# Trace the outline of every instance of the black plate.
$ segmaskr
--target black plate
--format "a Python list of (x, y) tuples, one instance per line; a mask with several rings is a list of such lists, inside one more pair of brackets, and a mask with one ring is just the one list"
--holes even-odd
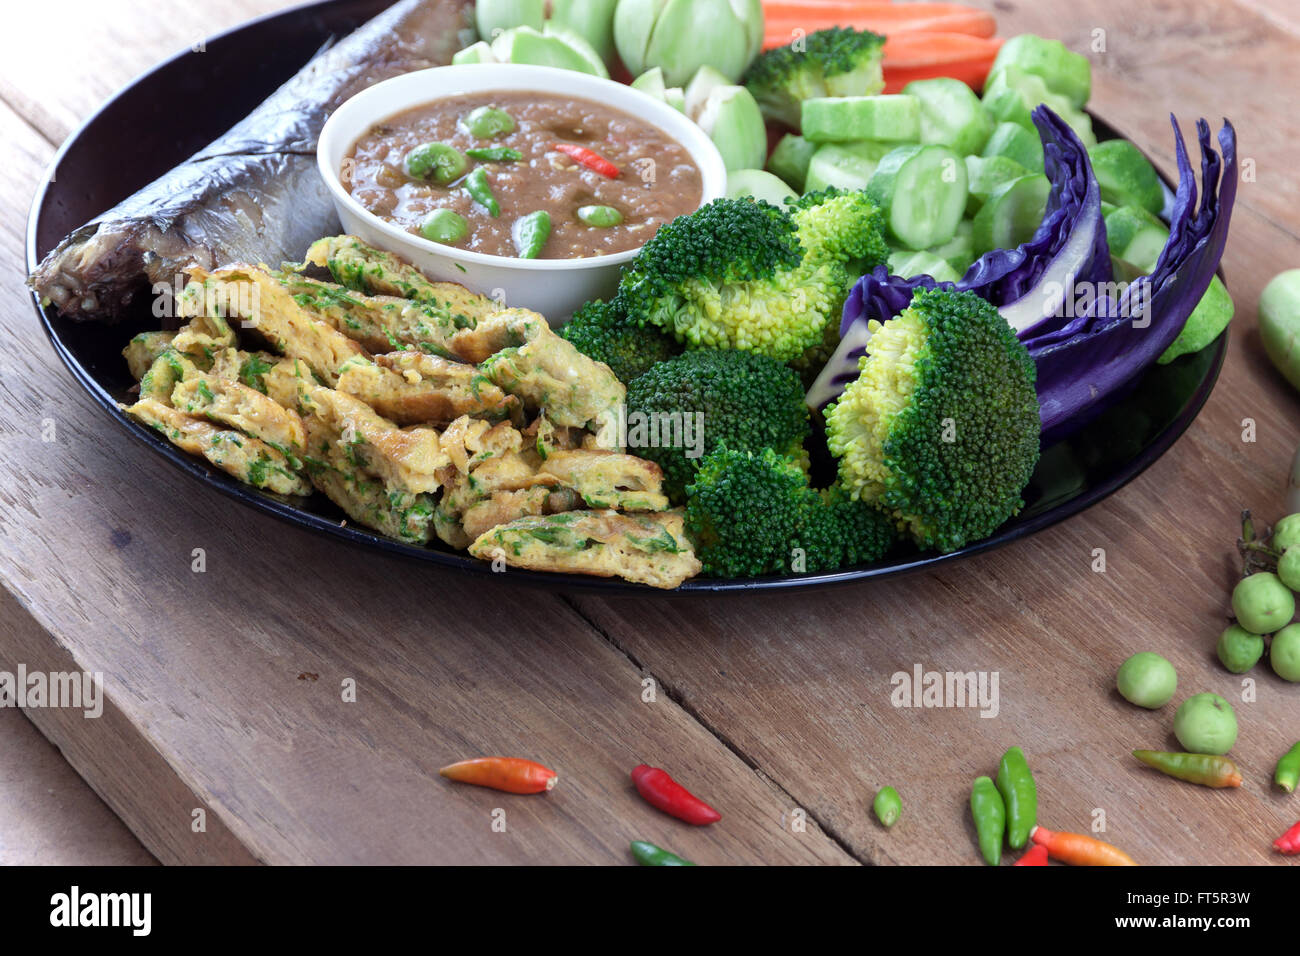
[[(34, 200), (28, 224), (29, 269), (69, 232), (140, 188), (224, 132), (287, 79), (331, 37), (347, 33), (388, 5), (386, 0), (327, 0), (259, 19), (205, 42), (202, 54), (186, 51), (140, 77), (107, 103), (63, 144)], [(1024, 495), (1025, 509), (990, 538), (946, 555), (899, 549), (877, 564), (837, 572), (733, 581), (698, 579), (687, 582), (680, 591), (705, 592), (779, 588), (808, 588), (898, 574), (951, 562), (1017, 540), (1080, 512), (1119, 489), (1158, 459), (1190, 425), (1212, 391), (1226, 352), (1226, 333), (1210, 348), (1149, 371), (1123, 400), (1083, 429), (1043, 450), (1042, 459)], [(196, 458), (185, 455), (152, 430), (131, 421), (116, 405), (134, 383), (119, 352), (134, 333), (159, 326), (146, 309), (115, 326), (70, 322), (36, 303), (37, 314), (55, 349), (81, 386), (127, 431), (177, 467), (218, 492), (298, 525), (376, 550), (476, 574), (492, 574), (488, 566), (461, 553), (404, 544), (343, 522), (343, 514), (321, 495), (297, 502), (254, 490)], [(653, 590), (618, 580), (511, 570), (509, 580), (560, 589), (649, 593)], [(1100, 139), (1119, 135), (1103, 121), (1093, 118)]]

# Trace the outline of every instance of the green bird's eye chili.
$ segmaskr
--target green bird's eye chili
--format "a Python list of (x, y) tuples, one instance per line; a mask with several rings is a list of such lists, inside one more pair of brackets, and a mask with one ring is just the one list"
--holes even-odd
[(988, 864), (996, 866), (1000, 864), (1002, 847), (1006, 825), (1006, 813), (1004, 801), (992, 779), (982, 775), (974, 781), (970, 801), (970, 806), (978, 837), (981, 853)]
[(623, 221), (623, 215), (614, 207), (601, 205), (587, 205), (579, 208), (576, 214), (577, 218), (586, 225), (597, 228), (611, 228), (620, 225)]
[(1009, 845), (1014, 849), (1021, 849), (1028, 843), (1030, 832), (1036, 823), (1037, 803), (1036, 783), (1021, 749), (1015, 745), (1006, 751), (1000, 762), (995, 783), (1003, 798), (1006, 810)]
[(472, 110), (462, 118), (462, 124), (471, 135), (479, 139), (490, 139), (513, 132), (516, 128), (516, 123), (512, 116), (504, 110), (489, 106), (481, 106)]
[(523, 153), (519, 150), (507, 147), (480, 147), (466, 150), (466, 155), (477, 161), (499, 163), (517, 162), (523, 160)]
[(696, 864), (648, 842), (640, 841), (633, 841), (630, 845), (632, 855), (640, 865), (647, 866), (696, 866)]
[(638, 792), (648, 803), (660, 810), (693, 825), (707, 825), (721, 820), (721, 815), (712, 807), (692, 794), (678, 783), (664, 770), (641, 764), (632, 770), (631, 777)]
[(1235, 763), (1222, 756), (1188, 753), (1160, 752), (1148, 750), (1134, 750), (1132, 755), (1145, 764), (1175, 778), (1213, 788), (1233, 788), (1242, 786), (1242, 778)]
[(500, 206), (491, 189), (486, 170), (481, 167), (476, 169), (465, 179), (464, 188), (472, 199), (480, 205), (494, 218), (500, 216)]
[(439, 142), (421, 144), (407, 153), (404, 161), (407, 174), (416, 179), (431, 179), (439, 184), (446, 185), (459, 178), (464, 172), (468, 164), (465, 156), (453, 147)]
[(590, 149), (576, 144), (558, 143), (551, 146), (552, 150), (565, 154), (579, 164), (607, 178), (613, 179), (618, 177), (621, 173), (619, 167), (605, 157)]
[(1273, 843), (1275, 849), (1284, 854), (1291, 855), (1300, 854), (1300, 822), (1299, 821)]
[(1275, 773), (1275, 783), (1284, 790), (1288, 792), (1294, 792), (1300, 780), (1300, 742), (1298, 742), (1279, 760)]
[(900, 817), (902, 808), (900, 796), (893, 786), (885, 786), (878, 792), (873, 802), (873, 812), (884, 827), (892, 827)]
[(514, 227), (514, 240), (520, 258), (529, 259), (538, 258), (551, 234), (551, 219), (546, 211), (536, 211), (517, 220)]

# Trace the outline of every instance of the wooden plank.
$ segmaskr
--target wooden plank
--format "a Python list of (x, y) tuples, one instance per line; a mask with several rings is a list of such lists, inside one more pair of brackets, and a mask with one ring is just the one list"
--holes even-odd
[(136, 0), (98, 0), (92, 5), (57, 0), (52, 4), (25, 4), (13, 9), (10, 28), (0, 33), (0, 98), (7, 102), (53, 143), (61, 143), (80, 122), (132, 77), (159, 62), (241, 22), (295, 4), (281, 0), (221, 0), (215, 3), (196, 4), (177, 0), (153, 0), (145, 5)]
[[(803, 833), (781, 827), (789, 800), (665, 696), (644, 703), (641, 673), (556, 597), (367, 555), (303, 533), (198, 488), (120, 432), (76, 390), (37, 328), (26, 293), (11, 278), (22, 270), (17, 223), (49, 148), (7, 110), (0, 110), (0, 127), (14, 146), (9, 176), (0, 186), (7, 295), (0, 302), (0, 469), (9, 477), (0, 492), (0, 579), (38, 625), (0, 635), (0, 663), (25, 663), (29, 670), (103, 672), (106, 717), (89, 721), (68, 710), (32, 710), (31, 717), (159, 859), (165, 862), (620, 862), (634, 837), (658, 841), (702, 862), (853, 862), (813, 824)], [(546, 798), (522, 799), (448, 784), (436, 768), (459, 757), (493, 752), (528, 754), (560, 770), (563, 784)], [(728, 826), (687, 830), (642, 803), (626, 772), (643, 759), (674, 768), (725, 809)], [(493, 809), (507, 810), (505, 834), (491, 831)], [(206, 833), (192, 832), (195, 809), (205, 811)], [(356, 703), (343, 700), (347, 681), (356, 682)], [(194, 572), (195, 549), (202, 549), (204, 570)], [(52, 422), (55, 441), (41, 440)]]
[[(1300, 41), (1225, 3), (1130, 5), (1054, 1), (1031, 4), (996, 3), (1004, 36), (1027, 30), (1062, 35), (1078, 48), (1095, 24), (1108, 28), (1112, 54), (1097, 58), (1095, 108), (1157, 156), (1173, 159), (1165, 111), (1173, 107), (1182, 117), (1231, 115), (1242, 137), (1244, 155), (1258, 157), (1258, 184), (1243, 182), (1224, 266), (1239, 309), (1222, 381), (1191, 431), (1146, 475), (1086, 514), (1023, 542), (938, 572), (810, 596), (747, 597), (724, 601), (578, 599), (578, 607), (622, 648), (658, 676), (693, 713), (774, 778), (853, 851), (877, 862), (926, 863), (978, 862), (965, 804), (973, 777), (994, 772), (1002, 750), (1023, 745), (1038, 775), (1044, 824), (1087, 832), (1096, 810), (1105, 812), (1108, 838), (1146, 864), (1275, 862), (1270, 840), (1294, 821), (1295, 810), (1268, 787), (1275, 758), (1300, 736), (1295, 689), (1263, 667), (1253, 672), (1257, 702), (1241, 702), (1244, 681), (1219, 667), (1212, 646), (1225, 621), (1241, 506), (1275, 517), (1300, 429), (1296, 395), (1270, 367), (1260, 348), (1254, 306), (1266, 279), (1300, 260), (1292, 210), (1299, 183), (1283, 153), (1296, 135), (1288, 97), (1300, 78)], [(1174, 661), (1182, 678), (1178, 699), (1208, 689), (1236, 704), (1242, 737), (1234, 753), (1247, 777), (1242, 792), (1210, 792), (1160, 777), (1127, 756), (1134, 747), (1178, 748), (1170, 731), (1173, 705), (1153, 714), (1130, 707), (1113, 690), (1114, 670), (1127, 655), (1152, 649)], [(924, 670), (999, 673), (1001, 710), (986, 720), (970, 709), (902, 709), (891, 705), (891, 676)], [(904, 822), (886, 834), (869, 819), (873, 791), (887, 782), (900, 788)], [(1091, 570), (1096, 548), (1106, 550), (1106, 573)], [(1247, 417), (1256, 423), (1257, 442), (1241, 440)]]
[[(76, 773), (58, 751), (18, 709), (0, 709), (0, 866), (67, 865), (149, 865), (157, 863), (132, 834)], [(0, 618), (0, 628), (12, 627), (13, 618)], [(0, 606), (13, 600), (0, 588)], [(16, 608), (20, 621), (31, 621), (27, 614)]]

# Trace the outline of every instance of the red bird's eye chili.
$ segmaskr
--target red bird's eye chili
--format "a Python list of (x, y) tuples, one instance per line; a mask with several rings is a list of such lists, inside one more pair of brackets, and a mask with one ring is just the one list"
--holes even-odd
[(1133, 866), (1138, 865), (1129, 856), (1113, 846), (1088, 836), (1072, 833), (1051, 831), (1037, 825), (1031, 833), (1031, 838), (1035, 843), (1045, 847), (1050, 857), (1068, 864), (1087, 866)]
[(640, 795), (650, 804), (660, 810), (693, 825), (706, 825), (721, 820), (720, 813), (703, 801), (696, 797), (675, 781), (664, 770), (641, 764), (632, 770), (631, 777)]
[(1140, 761), (1172, 777), (1209, 787), (1220, 788), (1233, 788), (1242, 786), (1242, 778), (1235, 763), (1221, 756), (1186, 753), (1176, 753), (1145, 750), (1134, 750), (1133, 755)]
[(556, 772), (530, 760), (518, 758), (486, 757), (461, 761), (439, 769), (440, 775), (455, 781), (517, 794), (532, 794), (545, 792), (553, 789), (558, 780)]
[(1045, 846), (1035, 844), (1028, 849), (1013, 866), (1045, 866), (1049, 865), (1049, 855)]
[(1278, 852), (1289, 855), (1300, 854), (1300, 822), (1299, 821), (1274, 842), (1273, 846)]
[(613, 179), (618, 177), (621, 173), (619, 167), (598, 153), (588, 148), (573, 144), (560, 143), (551, 145), (550, 149), (567, 155), (580, 165), (592, 170), (605, 177)]

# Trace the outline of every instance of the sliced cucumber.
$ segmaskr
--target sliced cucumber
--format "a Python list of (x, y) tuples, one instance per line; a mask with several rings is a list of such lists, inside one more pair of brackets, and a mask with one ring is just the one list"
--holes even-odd
[(973, 237), (973, 222), (969, 219), (963, 219), (959, 224), (954, 237), (946, 243), (933, 247), (927, 251), (944, 260), (959, 276), (964, 275), (977, 258), (975, 251)]
[(1032, 122), (1032, 109), (1043, 103), (1068, 123), (1086, 147), (1097, 143), (1089, 115), (1075, 108), (1067, 98), (1050, 90), (1042, 78), (1013, 65), (1008, 65), (986, 84), (983, 107), (997, 122), (1013, 122), (1036, 132)]
[(1004, 156), (1017, 162), (1032, 172), (1044, 172), (1044, 154), (1041, 140), (1037, 133), (1013, 123), (998, 124), (981, 154), (983, 157)]
[(778, 143), (768, 160), (766, 167), (768, 171), (800, 192), (804, 192), (810, 164), (813, 156), (818, 150), (817, 145), (810, 143), (801, 136), (794, 134), (786, 134)]
[(892, 253), (888, 259), (888, 267), (891, 274), (907, 278), (922, 275), (928, 275), (940, 282), (957, 282), (961, 276), (942, 258), (927, 251), (899, 250)]
[(866, 142), (839, 144), (826, 144), (817, 148), (810, 161), (804, 185), (804, 192), (815, 192), (831, 187), (847, 190), (864, 190), (875, 171), (881, 158), (891, 151), (891, 145)]
[(946, 147), (935, 145), (915, 145), (896, 148), (881, 159), (867, 186), (867, 191), (884, 212), (889, 231), (908, 249), (923, 250), (952, 240), (963, 215), (968, 193), (968, 182), (965, 164), (958, 155)]
[(965, 160), (968, 176), (969, 199), (967, 206), (968, 215), (975, 215), (987, 200), (990, 194), (1003, 184), (1031, 174), (1030, 170), (1008, 157), (999, 155), (989, 157), (967, 156)]
[(1012, 249), (1031, 239), (1042, 221), (1051, 187), (1046, 175), (1032, 174), (1004, 184), (993, 191), (973, 221), (973, 239), (976, 252), (981, 255), (994, 249)]
[(1234, 316), (1235, 308), (1232, 298), (1219, 278), (1214, 276), (1205, 294), (1189, 317), (1178, 337), (1158, 359), (1159, 364), (1167, 364), (1181, 355), (1199, 351), (1209, 345), (1229, 324)]
[(1088, 101), (1091, 88), (1091, 67), (1085, 57), (1066, 48), (1062, 42), (1029, 34), (1009, 38), (1001, 47), (986, 80), (986, 89), (1006, 66), (1014, 66), (1026, 72), (1041, 77), (1050, 90), (1065, 97), (1075, 109), (1082, 109)]
[(1101, 143), (1088, 150), (1089, 158), (1100, 187), (1102, 199), (1118, 206), (1130, 205), (1140, 207), (1153, 214), (1159, 214), (1164, 207), (1164, 191), (1156, 170), (1136, 146), (1127, 140), (1117, 139)]
[(798, 194), (784, 182), (771, 173), (757, 169), (744, 169), (729, 173), (727, 179), (727, 198), (750, 197), (763, 200), (775, 206), (783, 208), (787, 199), (796, 198)]
[(1138, 206), (1122, 206), (1104, 218), (1108, 243), (1112, 254), (1149, 274), (1154, 267), (1169, 238), (1168, 228), (1158, 219)]
[(904, 87), (903, 94), (916, 97), (920, 105), (920, 143), (944, 145), (963, 155), (978, 153), (984, 146), (993, 130), (993, 122), (970, 87), (957, 79), (943, 77), (911, 82)]
[(819, 143), (865, 140), (900, 143), (914, 143), (919, 141), (921, 132), (920, 103), (916, 97), (898, 94), (856, 97), (830, 97), (805, 100), (802, 107), (802, 134), (808, 140)]

